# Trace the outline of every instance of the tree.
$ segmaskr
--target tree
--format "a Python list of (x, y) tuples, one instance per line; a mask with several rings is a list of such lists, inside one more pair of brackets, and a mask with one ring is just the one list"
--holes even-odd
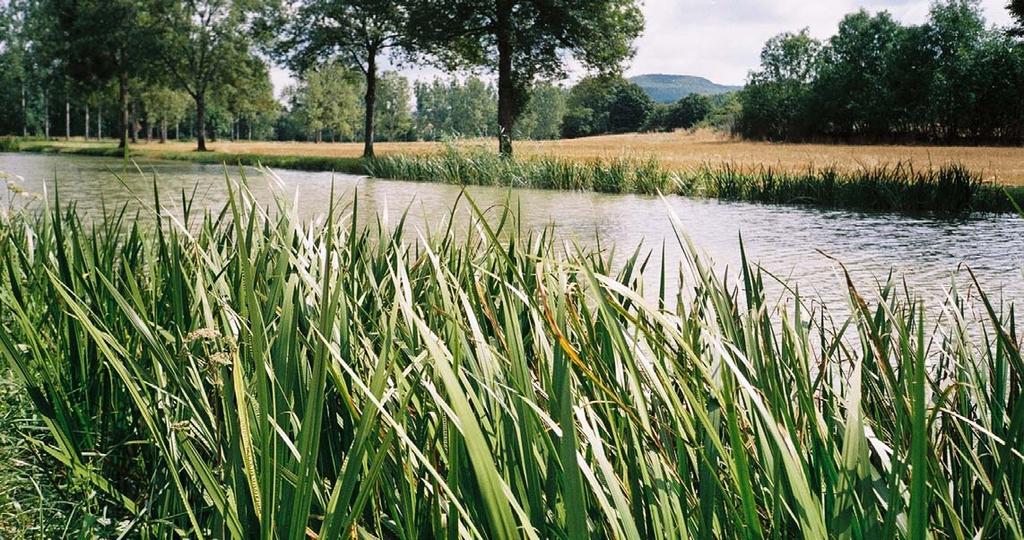
[[(144, 71), (152, 50), (154, 34), (139, 31), (147, 19), (147, 3), (143, 0), (44, 0), (42, 4), (52, 12), (55, 22), (47, 25), (56, 33), (47, 40), (58, 44), (67, 62), (67, 76), (83, 85), (99, 88), (111, 80), (117, 81), (120, 113), (119, 129), (120, 147), (126, 149), (129, 127), (130, 77)], [(38, 34), (45, 35), (47, 29), (41, 29)]]
[(273, 95), (273, 86), (269, 76), (269, 67), (260, 59), (250, 54), (244, 65), (237, 66), (231, 79), (224, 82), (221, 90), (216, 93), (216, 98), (224, 107), (231, 116), (231, 130), (233, 139), (242, 138), (241, 131), (243, 120), (248, 129), (247, 138), (252, 139), (253, 126), (262, 119), (268, 118), (277, 112), (279, 105)]
[(536, 79), (558, 79), (564, 76), (568, 57), (574, 58), (584, 69), (605, 73), (618, 72), (622, 62), (633, 55), (632, 42), (643, 30), (643, 18), (637, 0), (444, 0), (419, 0), (412, 21), (423, 35), (433, 36), (435, 42), (446, 44), (438, 53), (441, 60), (451, 65), (483, 66), (497, 73), (499, 148), (501, 155), (512, 155), (512, 139), (516, 120), (525, 109), (530, 89)]
[(654, 102), (643, 89), (634, 83), (619, 84), (613, 95), (608, 111), (608, 129), (613, 133), (622, 133), (639, 131), (641, 127), (645, 125), (654, 109)]
[(0, 97), (0, 133), (19, 133), (27, 137), (30, 123), (29, 90), (30, 85), (28, 63), (27, 37), (25, 33), (25, 25), (27, 14), (27, 5), (23, 2), (16, 0), (0, 6)]
[[(378, 139), (389, 141), (408, 140), (414, 138), (413, 127), (413, 120), (410, 108), (411, 93), (409, 81), (398, 73), (393, 71), (382, 73), (378, 81), (377, 94), (377, 105), (375, 109), (375, 133)], [(364, 130), (363, 136), (365, 141), (366, 135)]]
[(303, 74), (303, 84), (300, 90), (300, 102), (303, 109), (306, 126), (311, 137), (317, 142), (321, 142), (323, 131), (327, 130), (331, 134), (331, 138), (351, 139), (355, 133), (355, 125), (359, 107), (355, 75), (340, 64), (330, 63), (317, 69), (308, 71)]
[(156, 123), (159, 127), (160, 143), (166, 142), (168, 135), (168, 125), (176, 124), (183, 119), (187, 111), (190, 98), (186, 93), (161, 86), (156, 86), (144, 92), (142, 98), (145, 103), (150, 121)]
[(597, 76), (584, 78), (569, 90), (566, 100), (566, 116), (563, 122), (562, 133), (564, 137), (572, 138), (610, 132), (609, 110), (619, 87), (628, 84), (626, 80), (617, 76)]
[(540, 83), (530, 90), (530, 97), (526, 109), (519, 121), (518, 137), (536, 140), (550, 140), (559, 138), (566, 110), (566, 92), (561, 88), (550, 83)]
[(669, 130), (680, 129), (689, 129), (705, 119), (712, 111), (712, 103), (711, 98), (698, 94), (689, 94), (670, 106), (667, 116), (667, 124), (665, 127)]
[(1015, 20), (1017, 25), (1013, 30), (1014, 33), (1019, 36), (1024, 36), (1024, 0), (1011, 0), (1007, 7), (1011, 15)]
[(750, 76), (747, 84), (741, 93), (742, 115), (738, 121), (738, 128), (745, 136), (773, 139), (801, 137), (807, 135), (807, 111), (813, 83), (819, 69), (821, 43), (809, 36), (808, 29), (795, 33), (785, 33), (774, 37), (767, 42), (761, 54), (761, 69)]
[(496, 92), (493, 86), (476, 77), (469, 77), (462, 83), (455, 79), (448, 81), (436, 80), (430, 83), (417, 82), (415, 86), (417, 130), (420, 136), (429, 140), (436, 140), (448, 137), (475, 137), (491, 136), (498, 132), (493, 114)]
[(302, 71), (319, 62), (328, 60), (343, 63), (350, 68), (359, 70), (364, 75), (364, 123), (363, 130), (364, 146), (363, 157), (373, 157), (378, 79), (378, 62), (381, 56), (390, 53), (413, 53), (416, 44), (409, 26), (409, 7), (405, 2), (392, 0), (307, 0), (299, 4), (294, 16), (288, 18), (283, 38), (273, 47), (277, 56), (284, 59), (294, 69)]
[(974, 97), (970, 90), (974, 73), (970, 66), (969, 60), (975, 53), (985, 33), (985, 23), (978, 0), (947, 0), (933, 4), (928, 25), (929, 38), (935, 59), (935, 69), (931, 85), (929, 101), (933, 110), (932, 116), (941, 131), (940, 136), (945, 139), (959, 138), (973, 121)]
[(894, 117), (893, 86), (889, 83), (902, 35), (900, 26), (886, 11), (870, 16), (864, 9), (843, 18), (837, 32), (823, 49), (821, 65), (815, 84), (815, 91), (819, 125), (828, 125), (830, 132), (844, 136), (863, 134), (877, 138), (889, 135)]
[(167, 71), (175, 80), (179, 87), (190, 95), (195, 103), (197, 151), (206, 151), (206, 119), (208, 94), (236, 77), (239, 69), (248, 69), (254, 40), (261, 41), (264, 37), (253, 23), (253, 15), (261, 8), (260, 0), (150, 0), (155, 3), (149, 31), (161, 37), (156, 53)]

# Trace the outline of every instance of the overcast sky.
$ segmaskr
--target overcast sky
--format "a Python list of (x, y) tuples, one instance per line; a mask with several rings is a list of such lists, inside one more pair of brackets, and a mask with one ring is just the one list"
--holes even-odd
[[(798, 30), (807, 27), (814, 36), (823, 39), (833, 34), (843, 16), (862, 7), (872, 11), (888, 10), (895, 18), (908, 24), (919, 24), (927, 19), (930, 0), (645, 0), (646, 31), (636, 43), (636, 54), (627, 70), (627, 75), (650, 73), (685, 74), (702, 76), (721, 84), (743, 84), (748, 72), (758, 66), (761, 47), (771, 37), (781, 32)], [(1000, 25), (1009, 24), (1010, 18), (1005, 8), (1009, 0), (981, 0), (988, 23)], [(290, 81), (289, 73), (275, 68), (271, 74), (278, 91)], [(405, 74), (413, 78), (428, 78), (436, 75), (437, 71), (407, 68)]]

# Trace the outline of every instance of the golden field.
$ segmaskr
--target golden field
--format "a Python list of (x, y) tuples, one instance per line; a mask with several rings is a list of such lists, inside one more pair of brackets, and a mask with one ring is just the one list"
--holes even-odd
[[(990, 181), (1024, 186), (1024, 147), (999, 147), (800, 144), (745, 141), (710, 131), (690, 132), (610, 135), (558, 141), (520, 141), (516, 143), (516, 154), (523, 156), (554, 156), (573, 159), (587, 159), (626, 156), (654, 156), (668, 169), (692, 169), (703, 165), (731, 164), (744, 169), (767, 167), (793, 171), (816, 167), (834, 166), (845, 171), (899, 163), (911, 164), (916, 168), (938, 167), (948, 163), (961, 163)], [(362, 143), (311, 143), (244, 141), (217, 141), (208, 143), (209, 150), (226, 153), (301, 156), (357, 157), (362, 153)], [(435, 152), (443, 148), (443, 143), (426, 142), (376, 143), (378, 154)], [(170, 142), (163, 144), (152, 142), (136, 145), (135, 150), (188, 151), (194, 149), (194, 142)], [(465, 146), (497, 146), (492, 140), (467, 140), (457, 144)], [(97, 143), (72, 142), (63, 144), (78, 146)]]

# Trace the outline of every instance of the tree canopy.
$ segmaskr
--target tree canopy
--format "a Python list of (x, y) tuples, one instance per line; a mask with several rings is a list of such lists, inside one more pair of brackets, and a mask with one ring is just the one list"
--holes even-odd
[(977, 0), (944, 0), (933, 3), (927, 23), (905, 27), (885, 11), (873, 15), (863, 10), (845, 16), (834, 36), (820, 44), (805, 32), (783, 34), (768, 41), (763, 50), (761, 68), (751, 75), (741, 95), (742, 109), (737, 125), (738, 132), (748, 137), (792, 140), (823, 139), (877, 142), (904, 140), (935, 142), (977, 142), (1021, 144), (1024, 133), (1024, 48), (1002, 29), (987, 27)]
[(284, 32), (273, 48), (274, 53), (294, 69), (301, 71), (326, 61), (339, 62), (362, 73), (364, 78), (364, 122), (362, 131), (364, 140), (364, 157), (373, 157), (378, 79), (378, 63), (383, 55), (412, 55), (424, 43), (426, 34), (417, 39), (410, 22), (410, 2), (388, 0), (303, 0), (296, 6), (285, 6), (294, 10), (294, 14), (282, 14)]
[(568, 57), (573, 58), (585, 69), (602, 73), (614, 73), (635, 53), (631, 43), (643, 30), (643, 18), (636, 0), (566, 0), (555, 2), (544, 0), (419, 0), (413, 20), (417, 33), (447, 44), (436, 54), (449, 65), (466, 65), (483, 67), (497, 74), (497, 97), (499, 150), (504, 155), (511, 155), (515, 122), (525, 110), (529, 97), (529, 88), (539, 79), (564, 77)]

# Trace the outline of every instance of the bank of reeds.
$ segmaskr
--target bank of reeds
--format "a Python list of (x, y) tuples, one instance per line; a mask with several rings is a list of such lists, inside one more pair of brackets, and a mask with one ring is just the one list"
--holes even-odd
[(21, 147), (20, 140), (14, 137), (0, 137), (0, 152), (15, 152), (19, 151)]
[[(772, 167), (747, 168), (728, 163), (708, 164), (689, 170), (668, 170), (653, 157), (625, 157), (579, 160), (547, 156), (506, 159), (482, 147), (458, 147), (451, 145), (436, 153), (414, 154), (389, 154), (370, 159), (339, 157), (159, 151), (149, 147), (139, 153), (131, 149), (130, 156), (214, 164), (263, 166), (286, 169), (364, 174), (380, 178), (465, 185), (499, 186), (654, 195), (658, 193), (772, 204), (808, 205), (824, 208), (898, 212), (932, 212), (944, 214), (961, 214), (971, 212), (1015, 212), (1011, 199), (1024, 200), (1024, 186), (1004, 186), (983, 181), (980, 174), (956, 163), (918, 170), (906, 162), (845, 171), (832, 167), (811, 167), (798, 172)], [(56, 146), (46, 142), (21, 143), (20, 150), (112, 157), (123, 157), (124, 151), (113, 146)]]
[[(141, 225), (122, 210), (85, 223), (74, 208), (55, 204), (45, 213), (0, 220), (0, 357), (11, 366), (48, 433), (35, 439), (57, 469), (97, 494), (88, 510), (107, 519), (106, 535), (207, 538), (869, 538), (1021, 538), (1024, 513), (1024, 407), (1020, 345), (1014, 317), (976, 290), (969, 299), (954, 289), (945, 305), (923, 307), (890, 285), (874, 294), (849, 288), (849, 319), (832, 321), (827, 312), (808, 312), (798, 298), (782, 304), (767, 300), (760, 270), (744, 265), (739, 286), (723, 281), (679, 234), (686, 255), (679, 269), (650, 268), (638, 252), (614, 266), (608, 254), (582, 252), (566, 255), (548, 232), (520, 233), (510, 212), (477, 215), (468, 237), (444, 227), (415, 244), (402, 241), (402, 225), (360, 228), (353, 208), (337, 208), (320, 222), (301, 223), (283, 200), (269, 210), (252, 205), (244, 187), (234, 184), (227, 207), (201, 213), (184, 199), (184, 218)], [(678, 272), (685, 287), (679, 291), (642, 291), (643, 273)], [(973, 306), (986, 314), (982, 323), (970, 315)]]
[(444, 151), (434, 154), (394, 154), (382, 156), (366, 162), (366, 174), (377, 177), (465, 185), (487, 185), (549, 189), (595, 191), (605, 193), (644, 193), (671, 192), (675, 190), (673, 175), (661, 168), (654, 158), (617, 158), (602, 160), (574, 161), (547, 157), (520, 159), (506, 159), (495, 153), (482, 149), (462, 149), (447, 147)]
[[(141, 151), (129, 146), (128, 157), (163, 160), (182, 161), (214, 165), (249, 166), (254, 167), (261, 166), (285, 169), (308, 171), (327, 171), (354, 174), (364, 174), (363, 161), (359, 158), (316, 156), (301, 156), (245, 154), (222, 152), (190, 152), (155, 150), (151, 146)], [(125, 150), (114, 145), (72, 146), (59, 146), (44, 142), (20, 142), (19, 151), (121, 158), (125, 157)]]
[(1010, 194), (1022, 195), (1022, 188), (1004, 188), (982, 182), (980, 176), (960, 165), (945, 165), (939, 168), (922, 170), (898, 163), (892, 166), (885, 165), (845, 174), (831, 167), (808, 170), (796, 173), (776, 170), (768, 167), (749, 172), (730, 165), (703, 167), (685, 177), (683, 192), (699, 196), (777, 204), (805, 204), (830, 208), (846, 208), (877, 211), (959, 213), (972, 211), (991, 212), (1014, 212)]
[(589, 190), (610, 193), (673, 193), (688, 196), (777, 204), (792, 204), (874, 211), (960, 213), (972, 212), (1014, 212), (1010, 196), (1022, 197), (1024, 188), (1007, 188), (983, 182), (980, 176), (960, 165), (945, 165), (936, 169), (919, 170), (904, 164), (886, 165), (843, 173), (834, 167), (812, 168), (796, 173), (771, 168), (743, 169), (730, 164), (706, 165), (690, 171), (667, 171), (653, 158), (614, 158), (601, 160), (573, 161), (547, 157), (509, 160), (483, 150), (469, 151), (450, 148), (439, 154), (409, 155), (398, 154), (381, 157), (366, 163), (367, 174), (378, 177), (472, 185), (500, 185), (546, 189)]

